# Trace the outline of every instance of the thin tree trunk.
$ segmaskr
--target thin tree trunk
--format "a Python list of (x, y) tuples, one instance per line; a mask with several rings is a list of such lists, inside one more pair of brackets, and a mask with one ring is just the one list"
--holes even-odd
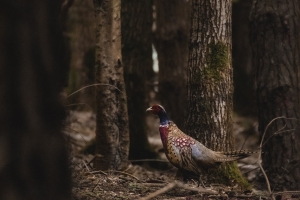
[(227, 0), (220, 0), (216, 1), (210, 0), (194, 0), (193, 3), (191, 31), (189, 60), (188, 67), (188, 105), (186, 123), (187, 133), (200, 141), (206, 146), (214, 150), (221, 151), (233, 150), (232, 123), (232, 114), (233, 104), (232, 102), (233, 88), (231, 58), (231, 1)]
[(123, 69), (121, 59), (121, 21), (120, 17), (121, 0), (115, 0), (107, 1), (94, 0), (96, 20), (96, 83), (100, 83), (104, 85), (97, 87), (96, 99), (97, 105), (97, 116), (96, 120), (97, 124), (96, 131), (96, 141), (97, 145), (96, 152), (98, 155), (95, 161), (95, 167), (102, 170), (113, 169), (118, 169), (126, 167), (128, 163), (129, 141), (129, 132), (128, 123), (127, 104), (123, 73)]
[(129, 155), (130, 159), (139, 159), (153, 157), (156, 155), (151, 152), (147, 136), (145, 118), (145, 109), (148, 105), (146, 103), (147, 89), (146, 84), (149, 79), (147, 71), (152, 68), (152, 6), (150, 0), (122, 0), (122, 54), (124, 69), (124, 74), (126, 86), (126, 91), (128, 98), (128, 110), (130, 134), (130, 150)]
[[(264, 1), (254, 1), (251, 16), (251, 42), (253, 50), (253, 63), (256, 68), (256, 86), (258, 109), (259, 131), (262, 134), (269, 122), (276, 117), (284, 116), (290, 118), (295, 118), (299, 119), (300, 107), (300, 75), (299, 71), (300, 63), (300, 37), (299, 33), (300, 29), (300, 2), (297, 0), (287, 0), (281, 1), (266, 0)], [(294, 131), (298, 123), (296, 120), (293, 120), (278, 119), (268, 129), (265, 139), (269, 138), (263, 147), (263, 156), (262, 154), (263, 165), (271, 182), (272, 189), (279, 190), (300, 190), (300, 168), (299, 161), (300, 149), (296, 145), (300, 143), (299, 136), (299, 132)]]
[(183, 117), (185, 113), (185, 109), (177, 109), (186, 104), (187, 97), (186, 82), (187, 81), (186, 72), (188, 57), (188, 46), (190, 26), (190, 12), (191, 2), (184, 0), (175, 1), (171, 0), (155, 0), (156, 18), (155, 42), (155, 46), (158, 55), (159, 69), (159, 100), (166, 109), (171, 118), (177, 125), (180, 129), (184, 130), (184, 122)]
[(61, 131), (64, 111), (60, 101), (60, 93), (65, 83), (68, 66), (65, 57), (65, 51), (63, 37), (60, 28), (59, 17), (61, 6), (61, 1), (35, 0), (31, 1), (1, 1), (0, 6), (1, 10), (0, 25), (0, 119), (0, 200), (29, 199), (35, 200), (40, 199), (52, 200), (57, 199), (65, 200), (71, 198), (71, 179), (68, 160), (63, 135)]

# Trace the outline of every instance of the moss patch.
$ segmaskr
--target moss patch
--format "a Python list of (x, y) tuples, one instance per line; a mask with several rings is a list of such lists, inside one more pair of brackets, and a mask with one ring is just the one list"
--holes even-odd
[(228, 56), (228, 49), (227, 45), (221, 42), (215, 43), (217, 44), (212, 43), (208, 45), (207, 62), (208, 66), (204, 69), (203, 73), (205, 77), (212, 80), (217, 81), (221, 80), (223, 77), (222, 73), (228, 66), (229, 61)]
[(252, 188), (250, 184), (247, 180), (241, 173), (238, 167), (236, 162), (231, 162), (233, 163), (225, 163), (221, 164), (218, 168), (212, 170), (210, 173), (215, 179), (215, 183), (216, 182), (226, 185), (233, 185), (238, 184), (241, 188), (243, 190), (247, 190)]

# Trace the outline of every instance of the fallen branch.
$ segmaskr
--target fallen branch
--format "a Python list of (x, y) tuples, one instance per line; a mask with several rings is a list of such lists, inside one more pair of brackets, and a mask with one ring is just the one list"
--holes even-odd
[(205, 194), (216, 194), (218, 193), (212, 190), (203, 189), (199, 188), (192, 188), (186, 185), (176, 181), (175, 181), (171, 183), (170, 183), (161, 189), (158, 190), (152, 193), (145, 197), (140, 198), (139, 200), (148, 200), (162, 194), (167, 192), (177, 187), (192, 191), (193, 191)]

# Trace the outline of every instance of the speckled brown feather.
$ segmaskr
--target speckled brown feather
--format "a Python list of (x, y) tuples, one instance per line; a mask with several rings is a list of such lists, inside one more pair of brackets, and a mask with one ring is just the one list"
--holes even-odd
[(168, 130), (168, 135), (166, 143), (166, 155), (168, 159), (172, 164), (180, 169), (185, 169), (183, 170), (191, 171), (199, 175), (202, 171), (207, 169), (212, 168), (223, 162), (234, 161), (248, 156), (256, 152), (242, 151), (220, 152), (216, 152), (209, 149), (199, 142), (191, 137), (183, 133), (174, 123), (170, 121), (166, 127)]
[(202, 171), (212, 168), (219, 165), (220, 163), (232, 161), (247, 157), (256, 152), (242, 151), (220, 152), (216, 152), (210, 149), (209, 149), (199, 142), (191, 137), (185, 134), (171, 121), (169, 119), (164, 108), (161, 105), (155, 104), (145, 111), (150, 111), (159, 117), (160, 121), (159, 131), (166, 155), (171, 164), (175, 166), (185, 173), (186, 172), (190, 173), (191, 172), (196, 175), (200, 175)]

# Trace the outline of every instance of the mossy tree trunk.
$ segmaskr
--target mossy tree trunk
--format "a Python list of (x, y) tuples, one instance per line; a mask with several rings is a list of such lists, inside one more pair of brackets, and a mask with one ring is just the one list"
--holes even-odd
[(64, 43), (59, 18), (61, 7), (61, 1), (34, 0), (30, 1), (1, 1), (0, 6), (1, 10), (0, 25), (0, 123), (0, 200), (38, 199), (53, 200), (64, 200), (71, 199), (71, 175), (62, 130), (62, 122), (65, 116), (63, 107), (60, 101), (60, 92), (66, 84), (68, 65), (66, 61)]
[[(232, 118), (233, 106), (233, 85), (231, 59), (231, 0), (193, 0), (192, 11), (192, 15), (191, 34), (189, 50), (188, 75), (188, 82), (187, 86), (188, 92), (188, 99), (186, 125), (187, 133), (201, 142), (207, 147), (216, 151), (227, 151), (234, 150), (232, 130), (233, 124)], [(225, 167), (220, 169), (220, 173), (230, 176), (227, 180), (234, 179), (240, 176), (235, 163), (223, 165)], [(224, 180), (218, 180), (216, 181), (224, 182)]]
[(201, 141), (204, 145), (217, 151), (226, 150), (233, 150), (232, 123), (232, 113), (233, 105), (232, 101), (233, 91), (232, 71), (231, 60), (231, 1), (217, 0), (219, 1), (206, 0), (202, 1), (198, 0), (194, 0), (192, 9), (192, 18), (189, 60), (188, 65), (188, 103), (186, 125), (188, 134)]
[(121, 1), (119, 0), (104, 1), (98, 0), (94, 0), (95, 13), (96, 19), (96, 83), (104, 84), (97, 87), (96, 98), (97, 105), (96, 130), (96, 152), (97, 156), (94, 163), (96, 168), (101, 170), (116, 169), (121, 169), (127, 166), (128, 162), (129, 144), (129, 133), (128, 122), (127, 103), (124, 80), (121, 53)]
[[(300, 107), (300, 37), (299, 33), (300, 29), (300, 2), (297, 0), (286, 0), (282, 1), (276, 0), (270, 0), (260, 1), (258, 0), (253, 2), (250, 27), (251, 33), (251, 41), (253, 52), (253, 63), (256, 69), (256, 89), (258, 108), (259, 132), (263, 133), (268, 123), (274, 118), (282, 116), (299, 119)], [(300, 190), (300, 169), (299, 160), (300, 150), (299, 146), (300, 142), (300, 135), (299, 131), (295, 131), (298, 121), (292, 120), (278, 119), (271, 125), (266, 133), (265, 139), (270, 138), (263, 147), (262, 164), (266, 171), (271, 184), (272, 189), (279, 190)]]
[(159, 100), (166, 109), (171, 118), (177, 125), (180, 129), (184, 130), (184, 122), (183, 118), (184, 114), (184, 109), (177, 109), (186, 104), (187, 98), (186, 82), (187, 80), (186, 72), (188, 56), (188, 46), (190, 26), (190, 14), (191, 2), (184, 0), (179, 0), (175, 1), (171, 0), (155, 0), (156, 18), (156, 24), (154, 44), (158, 54), (159, 70)]
[(128, 110), (130, 134), (130, 144), (129, 159), (138, 159), (154, 157), (156, 155), (151, 152), (146, 132), (145, 113), (145, 109), (148, 105), (146, 104), (147, 88), (146, 84), (149, 82), (149, 69), (152, 70), (152, 6), (151, 1), (145, 0), (122, 0), (122, 14), (121, 18), (122, 22), (122, 54), (124, 70), (124, 75), (126, 86), (126, 91), (128, 98)]

